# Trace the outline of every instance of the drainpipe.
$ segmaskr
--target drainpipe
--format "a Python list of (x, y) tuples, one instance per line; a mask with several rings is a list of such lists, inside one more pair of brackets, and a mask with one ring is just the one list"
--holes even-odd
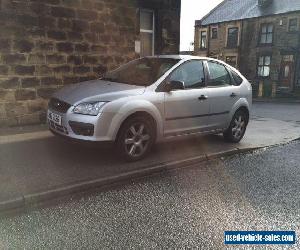
[(298, 67), (300, 67), (300, 60), (299, 56), (300, 52), (300, 31), (298, 31), (298, 45), (296, 47), (295, 59), (295, 63), (294, 68), (295, 66), (294, 72), (293, 87), (292, 91), (294, 91), (296, 87), (297, 82), (299, 74), (300, 74), (300, 72), (298, 72)]
[(208, 25), (207, 32), (207, 55), (209, 58), (210, 52), (210, 25)]

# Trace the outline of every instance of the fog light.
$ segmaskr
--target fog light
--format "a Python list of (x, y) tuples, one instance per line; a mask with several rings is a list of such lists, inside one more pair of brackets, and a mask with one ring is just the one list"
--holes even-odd
[(77, 135), (89, 136), (93, 136), (94, 134), (94, 126), (93, 124), (77, 122), (73, 121), (69, 121), (69, 124), (73, 132)]

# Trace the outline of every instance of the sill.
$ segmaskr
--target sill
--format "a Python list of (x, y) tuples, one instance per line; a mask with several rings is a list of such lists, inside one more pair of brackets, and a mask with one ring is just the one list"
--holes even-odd
[(295, 35), (299, 33), (299, 31), (289, 31), (286, 33)]
[(259, 80), (267, 80), (271, 79), (270, 76), (262, 77), (264, 76), (257, 76), (256, 78)]
[(239, 44), (231, 46), (226, 45), (226, 47), (224, 48), (229, 49), (238, 49), (239, 48)]
[(260, 43), (256, 46), (259, 47), (272, 47), (273, 45), (273, 43)]

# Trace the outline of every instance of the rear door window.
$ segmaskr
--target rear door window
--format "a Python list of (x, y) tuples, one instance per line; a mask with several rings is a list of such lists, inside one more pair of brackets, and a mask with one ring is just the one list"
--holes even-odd
[(239, 86), (243, 81), (243, 79), (235, 72), (231, 70), (231, 73), (234, 81), (234, 85)]
[(231, 78), (225, 66), (219, 63), (218, 63), (210, 61), (207, 62), (208, 66), (209, 78), (208, 82), (208, 86), (211, 87), (217, 87), (222, 86), (231, 85)]

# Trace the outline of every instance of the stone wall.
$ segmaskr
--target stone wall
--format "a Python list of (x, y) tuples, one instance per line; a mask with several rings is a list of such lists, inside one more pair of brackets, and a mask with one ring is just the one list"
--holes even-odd
[[(272, 55), (270, 71), (270, 77), (263, 80), (266, 82), (270, 84), (274, 83), (278, 83), (280, 76), (280, 66), (283, 54), (293, 54), (296, 61), (299, 50), (299, 32), (288, 32), (288, 22), (289, 18), (298, 18), (298, 22), (300, 22), (299, 17), (299, 13), (290, 13), (286, 14), (252, 19), (243, 21), (243, 36), (240, 67), (242, 73), (246, 75), (251, 81), (258, 81), (257, 72), (257, 62), (259, 55), (268, 54)], [(259, 45), (260, 28), (262, 23), (272, 23), (274, 26), (273, 45), (263, 46)], [(299, 28), (300, 23), (298, 25)]]
[[(237, 55), (239, 50), (239, 46), (241, 37), (241, 22), (239, 21), (234, 21), (230, 22), (215, 24), (204, 26), (196, 26), (195, 31), (195, 55), (213, 57), (213, 58), (217, 58), (225, 61), (226, 56)], [(227, 31), (229, 27), (238, 27), (239, 29), (239, 43), (237, 47), (235, 48), (227, 48)], [(200, 30), (206, 30), (208, 35), (207, 42), (207, 49), (200, 49)], [(216, 39), (212, 39), (211, 34), (211, 29), (213, 28), (217, 28), (218, 32), (218, 36)]]
[(155, 53), (178, 53), (179, 46), (180, 0), (155, 0), (151, 1), (125, 0), (0, 0), (0, 126), (10, 126), (45, 122), (45, 112), (47, 105), (47, 101), (53, 92), (64, 85), (96, 78), (102, 73), (119, 65), (139, 56), (135, 51), (135, 41), (139, 39), (139, 8), (149, 8), (154, 10), (156, 19), (155, 28), (156, 33)]
[[(291, 71), (292, 73), (290, 85), (284, 87), (289, 91), (294, 91), (300, 88), (300, 32), (300, 11), (283, 14), (261, 17), (237, 21), (226, 22), (204, 26), (201, 26), (201, 21), (196, 21), (195, 34), (195, 49), (194, 54), (197, 55), (214, 57), (225, 61), (226, 56), (237, 56), (237, 68), (252, 82), (255, 89), (257, 88), (259, 81), (263, 81), (269, 91), (275, 86), (277, 89), (283, 86), (281, 75), (281, 62), (284, 55), (293, 55), (292, 67)], [(235, 26), (240, 28), (240, 41), (239, 46), (235, 49), (230, 49), (226, 48), (227, 30), (229, 26)], [(258, 58), (262, 55), (271, 55), (270, 76), (263, 78), (257, 76), (257, 68)], [(262, 45), (259, 42), (261, 27), (263, 23), (272, 23), (274, 28), (273, 43)], [(204, 29), (208, 30), (208, 48), (204, 50), (199, 49), (199, 31)], [(298, 18), (298, 31), (289, 32), (288, 27), (289, 20), (293, 18)], [(218, 27), (218, 39), (212, 39), (210, 32), (212, 27)]]

